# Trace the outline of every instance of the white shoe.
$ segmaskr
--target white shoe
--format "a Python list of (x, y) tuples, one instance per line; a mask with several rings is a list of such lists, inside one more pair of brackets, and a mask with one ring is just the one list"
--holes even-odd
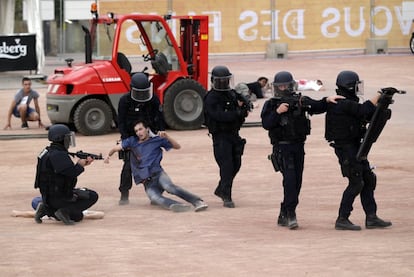
[(198, 200), (194, 205), (195, 209), (193, 210), (196, 212), (202, 211), (207, 209), (208, 207), (207, 203), (206, 203), (202, 200)]

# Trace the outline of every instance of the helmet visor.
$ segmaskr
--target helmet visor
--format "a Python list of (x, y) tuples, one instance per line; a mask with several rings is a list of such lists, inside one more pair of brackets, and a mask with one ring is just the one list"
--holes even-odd
[(362, 80), (358, 81), (357, 81), (355, 85), (355, 94), (359, 96), (365, 95), (364, 94), (364, 81)]
[(214, 90), (221, 91), (227, 91), (231, 89), (234, 85), (234, 82), (233, 75), (228, 76), (222, 77), (212, 76), (212, 87)]
[(140, 89), (131, 87), (131, 98), (136, 101), (139, 102), (145, 102), (150, 101), (153, 95), (152, 88), (152, 82), (149, 88)]
[(67, 150), (70, 147), (75, 147), (76, 145), (75, 133), (72, 130), (71, 132), (65, 135), (64, 138), (64, 145)]
[(272, 83), (273, 87), (273, 91), (276, 96), (282, 93), (286, 93), (290, 94), (296, 91), (297, 89), (297, 83), (294, 81), (290, 81), (292, 82), (276, 82)]

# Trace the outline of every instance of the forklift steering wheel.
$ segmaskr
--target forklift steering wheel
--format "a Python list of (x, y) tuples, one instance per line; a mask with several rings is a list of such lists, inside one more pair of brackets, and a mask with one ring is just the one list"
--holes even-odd
[(145, 55), (143, 55), (143, 58), (145, 62), (152, 60), (156, 59), (155, 58), (155, 55), (159, 52), (158, 49), (154, 49)]

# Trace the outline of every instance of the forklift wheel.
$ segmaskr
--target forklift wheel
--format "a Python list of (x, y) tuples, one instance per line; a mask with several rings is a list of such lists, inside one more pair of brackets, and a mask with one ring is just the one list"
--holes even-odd
[(179, 130), (190, 130), (199, 129), (203, 123), (204, 118), (203, 113), (203, 99), (206, 93), (205, 89), (197, 81), (190, 79), (180, 79), (168, 88), (164, 96), (164, 116), (166, 124), (172, 129)]
[(108, 104), (102, 100), (98, 99), (87, 99), (78, 106), (75, 111), (74, 116), (74, 123), (77, 131), (84, 135), (89, 136), (101, 135), (109, 132), (111, 128), (112, 118), (113, 120), (112, 111)]

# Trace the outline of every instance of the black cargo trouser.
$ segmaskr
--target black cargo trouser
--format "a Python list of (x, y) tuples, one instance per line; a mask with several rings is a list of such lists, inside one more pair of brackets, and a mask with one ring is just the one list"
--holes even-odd
[(304, 145), (303, 141), (298, 143), (278, 143), (278, 149), (281, 156), (281, 172), (283, 176), (283, 184), (284, 196), (281, 208), (291, 214), (295, 214), (296, 208), (299, 203), (299, 196), (301, 189), (304, 165)]
[(219, 133), (213, 134), (213, 144), (214, 156), (217, 163), (219, 167), (220, 175), (220, 180), (218, 186), (216, 190), (225, 200), (232, 200), (232, 189), (233, 181), (236, 175), (241, 167), (241, 157), (242, 157), (246, 140), (241, 138), (237, 132), (233, 133)]
[(51, 209), (55, 211), (59, 209), (63, 209), (69, 216), (72, 221), (78, 222), (83, 219), (83, 211), (88, 209), (96, 203), (98, 199), (98, 195), (94, 190), (85, 189), (86, 193), (82, 196), (72, 199), (66, 199), (58, 197), (48, 196), (47, 201), (48, 209)]
[(350, 216), (355, 198), (360, 194), (361, 201), (364, 211), (367, 215), (375, 214), (377, 210), (377, 205), (374, 196), (374, 192), (376, 185), (376, 177), (370, 166), (368, 160), (364, 160), (360, 161), (356, 160), (356, 155), (360, 145), (345, 144), (347, 145), (335, 145), (335, 154), (337, 155), (341, 168), (342, 175), (348, 179), (348, 185), (343, 193), (339, 210), (339, 216), (347, 218)]
[(120, 193), (129, 191), (132, 187), (132, 171), (130, 163), (130, 151), (126, 150), (124, 150), (123, 163), (123, 165), (120, 177), (120, 182), (119, 189)]

